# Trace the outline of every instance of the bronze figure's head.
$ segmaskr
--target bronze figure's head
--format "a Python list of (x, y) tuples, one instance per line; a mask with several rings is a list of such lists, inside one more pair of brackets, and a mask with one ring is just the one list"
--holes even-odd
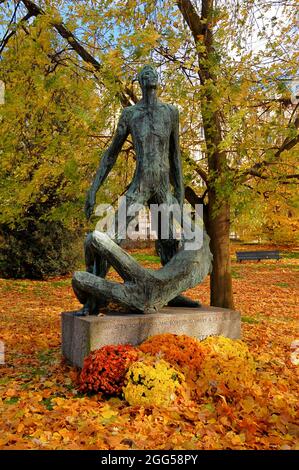
[(138, 76), (138, 81), (142, 89), (147, 88), (157, 88), (158, 84), (158, 75), (154, 67), (150, 65), (145, 65), (139, 73)]

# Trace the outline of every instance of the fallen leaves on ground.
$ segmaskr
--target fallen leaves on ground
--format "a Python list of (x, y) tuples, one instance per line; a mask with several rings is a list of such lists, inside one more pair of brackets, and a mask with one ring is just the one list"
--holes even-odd
[[(0, 447), (6, 449), (281, 449), (295, 449), (299, 438), (298, 414), (298, 367), (291, 360), (291, 345), (298, 337), (298, 290), (298, 259), (285, 259), (278, 262), (251, 263), (233, 264), (233, 286), (237, 308), (242, 314), (242, 330), (243, 337), (258, 364), (258, 378), (251, 390), (237, 401), (230, 401), (224, 396), (208, 397), (202, 403), (182, 402), (173, 407), (164, 408), (158, 407), (128, 406), (125, 401), (115, 398), (105, 399), (100, 394), (89, 397), (79, 393), (75, 387), (78, 371), (70, 367), (61, 359), (60, 346), (60, 312), (77, 309), (79, 305), (72, 292), (69, 278), (62, 278), (41, 282), (0, 280), (1, 297), (0, 302), (1, 338), (5, 346), (5, 364), (0, 365), (0, 394), (1, 424)], [(207, 304), (209, 300), (208, 278), (202, 285), (189, 291), (189, 295)]]

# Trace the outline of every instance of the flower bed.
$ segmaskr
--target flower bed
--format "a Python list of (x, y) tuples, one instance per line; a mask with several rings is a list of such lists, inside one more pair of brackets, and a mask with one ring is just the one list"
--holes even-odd
[[(80, 376), (80, 384), (79, 388), (81, 392), (102, 392), (108, 395), (116, 395), (123, 396), (130, 405), (168, 405), (181, 395), (188, 396), (197, 401), (209, 396), (220, 395), (229, 397), (236, 396), (253, 385), (255, 377), (255, 362), (245, 343), (220, 336), (207, 338), (201, 341), (185, 335), (161, 334), (150, 338), (140, 345), (138, 349), (130, 345), (106, 346), (90, 354), (85, 360), (83, 369)], [(183, 395), (183, 390), (189, 391)]]

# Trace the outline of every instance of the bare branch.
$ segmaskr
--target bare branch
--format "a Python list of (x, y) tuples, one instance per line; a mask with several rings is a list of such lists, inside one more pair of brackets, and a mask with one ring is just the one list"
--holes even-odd
[(281, 177), (281, 179), (299, 179), (299, 174), (295, 174), (291, 175), (286, 175)]
[(195, 42), (197, 42), (199, 38), (203, 33), (203, 27), (201, 23), (201, 19), (199, 15), (190, 0), (178, 0), (177, 3), (178, 7), (180, 10), (193, 35)]
[[(62, 22), (53, 21), (51, 23), (54, 28), (68, 43), (71, 47), (83, 60), (85, 62), (93, 66), (96, 72), (97, 71), (101, 70), (102, 67), (99, 61), (88, 52), (86, 48), (82, 46), (82, 45), (75, 36)], [(116, 82), (120, 85), (119, 97), (123, 105), (123, 106), (127, 106), (138, 101), (132, 89), (125, 85), (121, 80), (116, 78)], [(37, 16), (45, 14), (43, 10), (31, 0), (22, 0), (29, 13), (34, 16)]]
[(205, 226), (209, 225), (208, 224), (208, 206), (204, 201), (205, 197), (208, 192), (207, 188), (202, 195), (203, 196), (198, 196), (195, 192), (192, 187), (186, 185), (185, 190), (185, 197), (191, 206), (194, 207), (198, 204), (202, 204), (203, 206), (203, 217)]
[[(244, 172), (241, 177), (241, 181), (246, 181), (246, 176), (253, 176), (261, 178), (266, 180), (266, 178), (262, 173), (264, 169), (272, 165), (277, 163), (283, 152), (290, 150), (294, 147), (299, 143), (299, 132), (294, 138), (290, 139), (291, 138), (286, 138), (280, 147), (276, 151), (273, 156), (273, 159), (269, 160), (265, 160), (261, 162), (255, 164)], [(293, 124), (297, 130), (299, 127), (299, 114), (295, 120)]]
[[(51, 24), (62, 37), (67, 40), (70, 45), (79, 55), (84, 61), (92, 65), (97, 70), (101, 69), (101, 64), (81, 45), (75, 36), (62, 22), (58, 22), (54, 21)], [(23, 3), (32, 16), (36, 16), (43, 15), (44, 11), (38, 6), (30, 0), (22, 0)]]
[(33, 16), (33, 14), (28, 12), (19, 22), (15, 27), (10, 33), (4, 36), (0, 44), (0, 53), (1, 55), (8, 42), (11, 37), (16, 34), (16, 32), (19, 26), (21, 26)]
[(205, 170), (198, 166), (192, 159), (187, 157), (186, 160), (186, 162), (191, 164), (195, 171), (203, 180), (208, 187), (208, 176)]

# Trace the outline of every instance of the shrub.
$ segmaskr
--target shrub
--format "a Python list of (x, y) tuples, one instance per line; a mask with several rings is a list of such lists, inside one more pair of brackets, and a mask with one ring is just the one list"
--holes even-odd
[(121, 393), (126, 373), (130, 364), (138, 359), (138, 352), (132, 345), (108, 345), (91, 352), (87, 358), (85, 358), (79, 381), (79, 389), (83, 392), (103, 392), (109, 395), (116, 395)]
[(126, 375), (126, 384), (123, 390), (126, 401), (131, 405), (145, 405), (169, 406), (179, 397), (184, 388), (185, 380), (184, 375), (174, 368), (168, 363), (162, 359), (158, 360), (148, 357), (143, 360), (133, 363), (130, 367)]
[(75, 247), (75, 243), (79, 235), (73, 233), (68, 230), (59, 222), (43, 222), (33, 220), (28, 226), (12, 229), (3, 225), (0, 228), (0, 276), (7, 278), (16, 278), (43, 279), (49, 276), (60, 275), (66, 274), (72, 271), (78, 264), (80, 256), (80, 250)]
[(252, 386), (255, 378), (255, 363), (252, 355), (249, 351), (247, 345), (240, 340), (234, 340), (220, 336), (215, 336), (207, 338), (201, 342), (204, 353), (204, 359), (201, 366), (201, 369), (197, 383), (197, 391), (198, 395), (219, 393), (218, 394), (227, 396), (232, 395), (245, 388)]

